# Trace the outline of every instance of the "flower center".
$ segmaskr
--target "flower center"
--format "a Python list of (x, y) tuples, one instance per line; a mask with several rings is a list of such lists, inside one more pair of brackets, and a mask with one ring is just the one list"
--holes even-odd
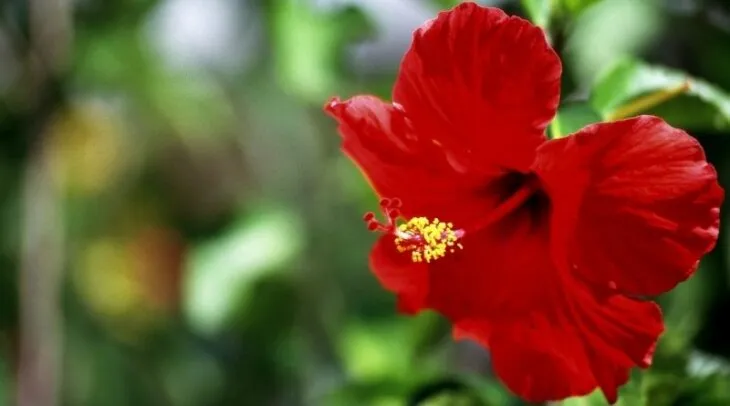
[(458, 242), (463, 236), (465, 231), (459, 229), (455, 229), (452, 223), (440, 221), (437, 217), (432, 220), (425, 217), (414, 217), (401, 224), (397, 224), (397, 220), (400, 216), (401, 201), (397, 199), (381, 199), (380, 206), (387, 221), (383, 223), (376, 219), (373, 212), (366, 213), (363, 219), (367, 224), (369, 230), (393, 235), (397, 250), (402, 253), (410, 252), (413, 262), (429, 262), (443, 257), (448, 253), (452, 253), (464, 247)]

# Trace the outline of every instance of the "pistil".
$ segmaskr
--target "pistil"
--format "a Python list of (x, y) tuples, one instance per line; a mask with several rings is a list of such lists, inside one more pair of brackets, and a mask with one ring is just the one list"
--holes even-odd
[(385, 222), (379, 222), (373, 212), (366, 213), (363, 219), (367, 224), (368, 230), (393, 235), (396, 248), (401, 253), (410, 252), (412, 262), (429, 262), (444, 257), (448, 253), (452, 253), (464, 247), (458, 242), (465, 235), (465, 231), (461, 229), (454, 229), (454, 225), (449, 222), (444, 222), (436, 218), (432, 220), (425, 217), (414, 217), (401, 224), (397, 223), (398, 218), (401, 217), (400, 208), (402, 204), (399, 199), (381, 199), (380, 206), (385, 216)]

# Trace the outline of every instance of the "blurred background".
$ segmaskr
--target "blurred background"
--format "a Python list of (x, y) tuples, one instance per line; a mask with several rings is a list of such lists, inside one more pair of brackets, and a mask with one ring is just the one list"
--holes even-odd
[[(488, 353), (469, 342), (453, 343), (447, 323), (432, 313), (409, 319), (396, 314), (393, 297), (379, 287), (367, 268), (367, 255), (375, 236), (365, 230), (360, 215), (376, 207), (374, 197), (355, 167), (340, 154), (335, 125), (320, 109), (329, 96), (371, 93), (387, 98), (413, 29), (456, 0), (0, 0), (0, 405), (43, 406), (223, 406), (234, 405), (273, 406), (522, 405), (491, 376)], [(546, 29), (564, 62), (563, 104), (553, 130), (565, 134), (585, 124), (614, 117), (637, 100), (667, 100), (648, 109), (699, 137), (727, 189), (730, 178), (730, 2), (721, 0), (525, 0), (480, 2), (529, 18)], [(696, 277), (660, 299), (668, 326), (650, 372), (635, 375), (622, 391), (621, 405), (730, 405), (730, 268), (727, 236), (724, 232), (716, 250), (704, 260)], [(566, 400), (565, 405), (605, 405), (596, 393), (588, 398)], [(687, 80), (692, 86), (679, 96), (677, 89)]]

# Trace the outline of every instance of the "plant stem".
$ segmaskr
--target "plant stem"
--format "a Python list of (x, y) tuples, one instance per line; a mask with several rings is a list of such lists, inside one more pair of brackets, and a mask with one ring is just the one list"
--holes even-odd
[(614, 121), (635, 116), (650, 109), (668, 101), (680, 95), (685, 93), (689, 90), (691, 85), (689, 81), (685, 80), (683, 83), (672, 88), (660, 90), (637, 99), (626, 105), (620, 107), (606, 117), (607, 121)]

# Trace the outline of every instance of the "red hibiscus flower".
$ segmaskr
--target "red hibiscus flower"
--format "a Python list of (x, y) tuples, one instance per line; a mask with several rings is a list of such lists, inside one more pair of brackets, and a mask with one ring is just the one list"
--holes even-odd
[(561, 63), (540, 29), (520, 18), (508, 16), (498, 9), (464, 3), (419, 27), (403, 60), (390, 104), (369, 95), (330, 101), (324, 109), (338, 121), (344, 152), (357, 164), (381, 199), (384, 220), (369, 212), (365, 217), (369, 229), (382, 233), (370, 256), (370, 267), (385, 288), (397, 294), (399, 311), (411, 314), (431, 308), (454, 322), (454, 336), (472, 338), (491, 350), (494, 370), (508, 388), (528, 401), (556, 400), (588, 393), (599, 387), (612, 404), (634, 365), (644, 368), (650, 364), (655, 344), (664, 327), (659, 306), (638, 298), (666, 292), (695, 272), (699, 258), (713, 248), (718, 235), (719, 209), (724, 193), (697, 140), (656, 117), (642, 116), (617, 122), (593, 124), (564, 139), (547, 140), (544, 133), (558, 106)]

